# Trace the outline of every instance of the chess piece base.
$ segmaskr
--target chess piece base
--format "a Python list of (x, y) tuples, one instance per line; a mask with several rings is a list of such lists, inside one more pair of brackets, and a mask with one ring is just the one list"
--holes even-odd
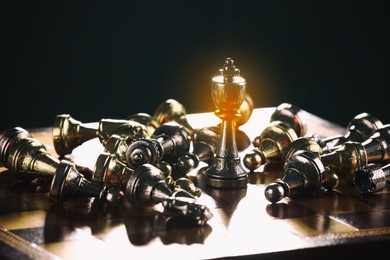
[(239, 158), (223, 158), (215, 157), (210, 167), (206, 170), (205, 174), (205, 181), (206, 185), (211, 186), (217, 188), (246, 188), (248, 181), (248, 175), (242, 167)]

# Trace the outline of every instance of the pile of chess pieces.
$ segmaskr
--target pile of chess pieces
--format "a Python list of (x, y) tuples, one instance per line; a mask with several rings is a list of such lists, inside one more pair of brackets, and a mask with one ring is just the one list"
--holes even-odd
[[(247, 188), (248, 175), (271, 160), (279, 160), (283, 166), (283, 177), (274, 181), (265, 188), (265, 197), (273, 204), (294, 193), (310, 194), (320, 189), (332, 190), (342, 182), (354, 185), (361, 193), (370, 194), (383, 190), (390, 178), (390, 127), (368, 113), (361, 113), (351, 120), (344, 135), (321, 138), (315, 135), (307, 136), (307, 127), (301, 115), (303, 110), (286, 102), (277, 106), (270, 119), (269, 125), (261, 131), (260, 135), (251, 140), (238, 128), (248, 121), (254, 108), (252, 100), (246, 92), (246, 82), (234, 64), (232, 59), (228, 58), (220, 72), (212, 81), (211, 95), (216, 108), (215, 114), (222, 122), (217, 125), (195, 129), (187, 122), (185, 106), (172, 98), (159, 105), (153, 115), (142, 113), (135, 114), (125, 119), (102, 119), (94, 124), (86, 124), (74, 119), (68, 114), (56, 115), (52, 130), (54, 148), (59, 157), (54, 157), (47, 152), (45, 145), (33, 137), (30, 132), (20, 127), (10, 129), (0, 138), (0, 165), (13, 172), (25, 181), (34, 182), (41, 180), (50, 180), (49, 197), (51, 202), (61, 204), (69, 200), (81, 198), (93, 198), (96, 202), (115, 207), (126, 200), (136, 208), (145, 209), (160, 203), (168, 212), (190, 218), (200, 225), (204, 225), (213, 215), (208, 207), (197, 200), (202, 192), (186, 175), (192, 171), (202, 162), (208, 165), (205, 171), (205, 185), (218, 189), (236, 189)], [(97, 158), (94, 169), (79, 165), (68, 158), (74, 149), (96, 137), (105, 149)], [(254, 148), (241, 158), (237, 152), (246, 150), (252, 144)]]

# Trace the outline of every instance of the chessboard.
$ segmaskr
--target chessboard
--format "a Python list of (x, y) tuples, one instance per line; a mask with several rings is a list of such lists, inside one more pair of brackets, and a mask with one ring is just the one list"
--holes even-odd
[[(362, 195), (352, 186), (344, 185), (331, 190), (320, 190), (312, 194), (284, 198), (277, 203), (272, 204), (264, 197), (264, 191), (268, 184), (283, 175), (281, 162), (273, 161), (265, 164), (255, 171), (249, 173), (248, 187), (237, 189), (216, 189), (205, 185), (203, 171), (205, 164), (190, 172), (187, 176), (203, 191), (198, 201), (208, 206), (214, 216), (204, 225), (197, 225), (185, 218), (166, 212), (159, 203), (150, 209), (141, 210), (125, 202), (118, 207), (109, 207), (84, 200), (75, 200), (59, 206), (50, 202), (48, 190), (37, 189), (38, 185), (21, 180), (5, 168), (0, 168), (0, 254), (2, 259), (217, 259), (225, 258), (288, 259), (301, 259), (307, 257), (323, 259), (331, 257), (370, 256), (381, 253), (386, 254), (386, 246), (390, 241), (390, 196), (389, 187), (375, 194)], [(306, 121), (308, 125), (307, 135), (315, 133), (323, 137), (345, 134), (346, 127), (335, 124), (317, 116), (306, 112)], [(269, 122), (275, 107), (255, 108), (249, 121), (240, 127), (251, 139), (259, 135)], [(97, 138), (86, 142), (72, 152), (71, 159), (77, 163), (93, 169), (94, 161), (103, 148)], [(214, 113), (187, 114), (188, 123), (195, 128), (219, 124), (219, 120)], [(29, 129), (33, 137), (43, 142), (52, 156), (57, 156), (53, 147), (52, 132), (50, 126), (37, 129)], [(252, 145), (239, 153), (241, 157), (248, 151), (252, 149)]]

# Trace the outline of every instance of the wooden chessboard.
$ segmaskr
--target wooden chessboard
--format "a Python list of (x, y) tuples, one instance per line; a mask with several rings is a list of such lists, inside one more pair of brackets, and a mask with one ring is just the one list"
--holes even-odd
[[(264, 189), (271, 182), (282, 175), (282, 167), (279, 162), (268, 163), (249, 175), (249, 183), (246, 189), (233, 189), (223, 190), (206, 187), (201, 169), (205, 164), (188, 174), (192, 181), (204, 191), (198, 201), (208, 206), (214, 215), (205, 226), (197, 226), (182, 217), (173, 215), (164, 211), (161, 205), (157, 205), (151, 209), (139, 210), (126, 202), (118, 208), (111, 208), (84, 201), (70, 202), (61, 206), (52, 204), (49, 200), (47, 191), (36, 191), (31, 184), (18, 180), (13, 173), (4, 168), (0, 168), (0, 256), (6, 259), (138, 259), (206, 259), (221, 258), (300, 259), (304, 257), (348, 257), (357, 254), (362, 257), (380, 252), (386, 254), (386, 246), (390, 241), (390, 196), (388, 188), (376, 194), (365, 196), (359, 194), (355, 188), (343, 186), (331, 191), (319, 191), (309, 196), (303, 196), (282, 199), (279, 203), (269, 204), (264, 195)], [(251, 139), (258, 135), (268, 125), (270, 117), (275, 108), (256, 108), (248, 122), (240, 127)], [(345, 128), (311, 114), (307, 112), (308, 134), (315, 133), (323, 137), (346, 133)], [(75, 149), (71, 158), (78, 163), (93, 168), (94, 161), (103, 148), (96, 138)], [(195, 128), (218, 124), (219, 120), (213, 113), (187, 114), (188, 122)], [(57, 156), (52, 145), (51, 127), (30, 130), (34, 138), (42, 141), (53, 156)], [(249, 147), (239, 155), (242, 155), (254, 147)]]

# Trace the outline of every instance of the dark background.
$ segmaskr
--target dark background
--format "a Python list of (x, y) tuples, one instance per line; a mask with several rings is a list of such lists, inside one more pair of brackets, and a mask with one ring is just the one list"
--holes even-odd
[(167, 99), (174, 98), (186, 107), (187, 113), (210, 112), (216, 110), (210, 95), (211, 78), (216, 75), (227, 57), (231, 57), (247, 81), (248, 91), (257, 107), (269, 107), (288, 102), (319, 116), (345, 126), (357, 113), (368, 112), (388, 124), (389, 99), (388, 92), (390, 70), (389, 8), (380, 1), (201, 1), (192, 1), (56, 1), (1, 1), (0, 19), (1, 39), (1, 108), (0, 130), (18, 126), (26, 128), (51, 126), (56, 114), (66, 113), (83, 122), (96, 122), (103, 118), (123, 119), (132, 114), (142, 112), (152, 114), (157, 106)]

